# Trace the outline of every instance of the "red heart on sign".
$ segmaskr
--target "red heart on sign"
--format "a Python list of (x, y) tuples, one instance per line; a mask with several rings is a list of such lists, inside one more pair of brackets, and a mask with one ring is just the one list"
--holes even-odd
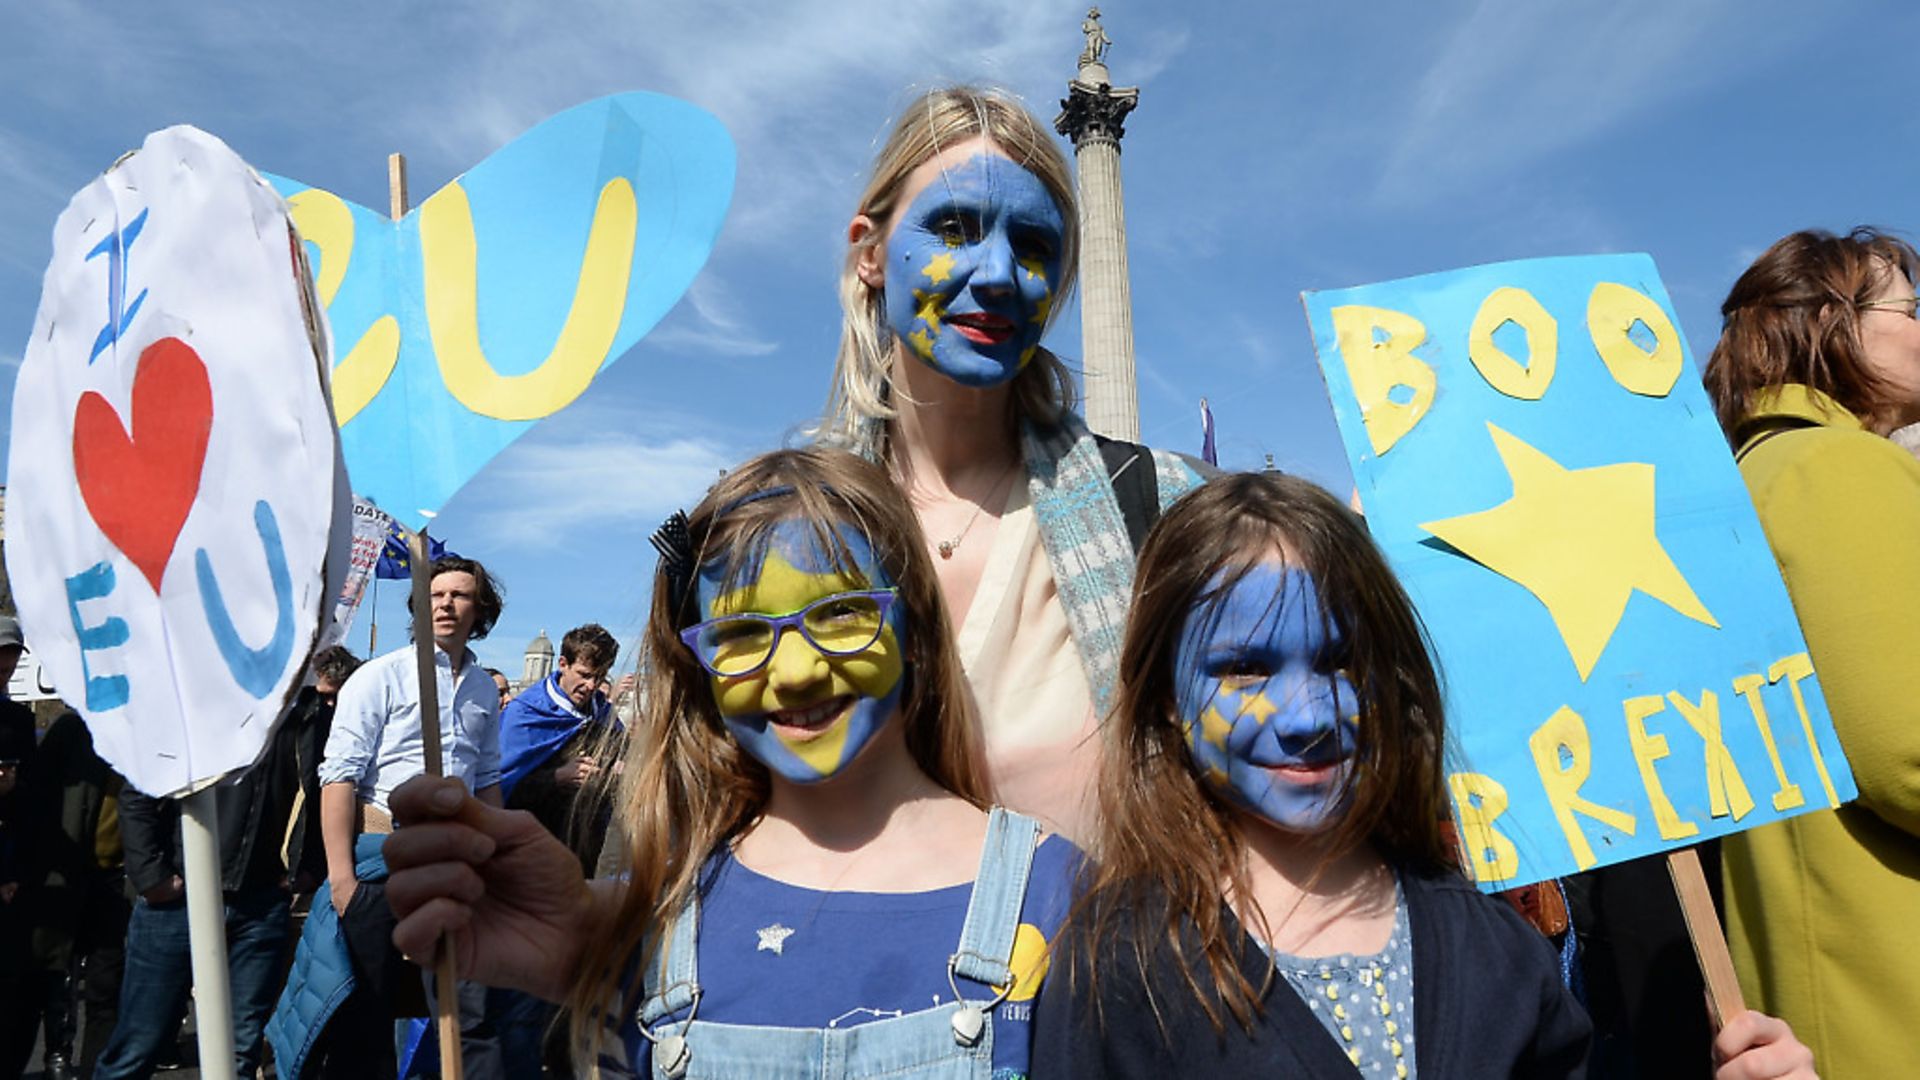
[(132, 388), (131, 436), (110, 402), (92, 390), (81, 395), (74, 416), (73, 456), (77, 481), (89, 512), (106, 537), (138, 567), (157, 592), (179, 534), (197, 496), (213, 418), (212, 397), (206, 367), (193, 348), (175, 337), (157, 340), (141, 352)]

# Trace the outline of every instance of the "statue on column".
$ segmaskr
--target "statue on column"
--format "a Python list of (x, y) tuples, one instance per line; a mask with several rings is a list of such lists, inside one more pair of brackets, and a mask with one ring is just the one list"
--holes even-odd
[(1079, 66), (1083, 67), (1093, 64), (1102, 64), (1112, 43), (1110, 38), (1106, 35), (1100, 22), (1101, 14), (1098, 7), (1091, 7), (1081, 27), (1082, 32), (1086, 35), (1086, 45), (1079, 59)]

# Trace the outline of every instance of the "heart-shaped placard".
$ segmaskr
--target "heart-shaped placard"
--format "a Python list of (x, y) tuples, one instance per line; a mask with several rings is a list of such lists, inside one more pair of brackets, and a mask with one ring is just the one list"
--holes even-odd
[(105, 536), (140, 569), (157, 594), (178, 537), (198, 493), (213, 419), (213, 400), (206, 367), (194, 349), (176, 337), (158, 339), (142, 351), (133, 381), (130, 430), (107, 399), (93, 390), (82, 394), (74, 411), (73, 454), (75, 473), (87, 509)]
[(733, 143), (716, 118), (687, 103), (654, 94), (628, 93), (588, 102), (550, 118), (430, 196), (398, 222), (322, 190), (283, 177), (266, 177), (285, 198), (309, 251), (334, 337), (333, 400), (353, 489), (411, 527), (417, 528), (490, 459), (534, 423), (575, 400), (597, 374), (640, 340), (679, 299), (705, 262), (730, 202), (734, 171)]

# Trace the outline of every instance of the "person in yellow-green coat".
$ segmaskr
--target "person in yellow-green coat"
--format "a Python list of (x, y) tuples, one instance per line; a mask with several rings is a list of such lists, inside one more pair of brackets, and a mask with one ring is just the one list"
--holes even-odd
[(1748, 1005), (1788, 1020), (1827, 1078), (1913, 1076), (1912, 1026), (1920, 1019), (1920, 968), (1908, 955), (1920, 927), (1920, 462), (1886, 436), (1920, 419), (1920, 330), (1914, 294), (1920, 259), (1912, 245), (1867, 228), (1844, 235), (1801, 231), (1776, 242), (1738, 279), (1723, 306), (1723, 330), (1704, 377), (1788, 589), (1833, 720), (1860, 789), (1859, 801), (1732, 836), (1723, 846), (1727, 930)]

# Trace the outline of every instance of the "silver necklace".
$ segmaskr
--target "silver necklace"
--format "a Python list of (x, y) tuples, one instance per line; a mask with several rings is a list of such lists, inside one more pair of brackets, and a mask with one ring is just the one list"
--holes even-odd
[(952, 556), (978, 519), (988, 503), (997, 501), (1004, 505), (1008, 483), (1018, 470), (1021, 461), (1016, 460), (996, 484), (995, 493), (979, 503), (961, 531), (950, 539), (937, 541), (937, 550), (942, 560), (950, 560)]

